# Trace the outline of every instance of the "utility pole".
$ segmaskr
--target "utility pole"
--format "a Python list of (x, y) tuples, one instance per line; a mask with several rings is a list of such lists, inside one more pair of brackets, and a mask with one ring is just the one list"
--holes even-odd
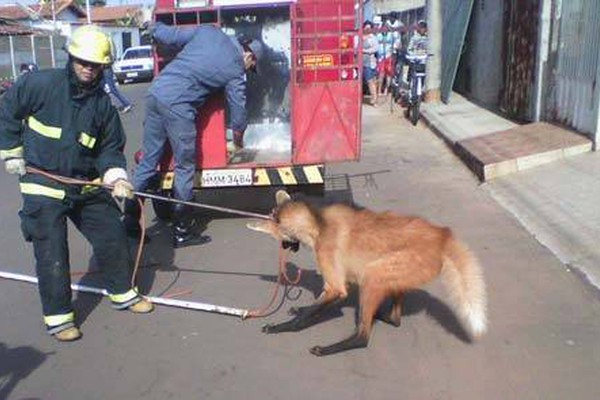
[(87, 23), (90, 24), (91, 24), (91, 17), (90, 4), (90, 0), (86, 0), (86, 5)]
[(53, 23), (53, 29), (52, 34), (49, 38), (50, 44), (51, 60), (51, 64), (54, 69), (56, 66), (55, 58), (54, 43), (54, 35), (56, 34), (57, 30), (56, 19), (56, 15), (55, 0), (51, 0), (52, 19)]
[(428, 53), (434, 55), (427, 60), (427, 70), (425, 86), (426, 90), (425, 95), (425, 102), (439, 102), (441, 98), (441, 94), (442, 56), (443, 19), (441, 0), (427, 0), (426, 4), (428, 29)]
[(55, 4), (55, 0), (51, 0), (51, 8), (52, 16), (53, 26), (53, 30), (56, 31), (56, 19)]

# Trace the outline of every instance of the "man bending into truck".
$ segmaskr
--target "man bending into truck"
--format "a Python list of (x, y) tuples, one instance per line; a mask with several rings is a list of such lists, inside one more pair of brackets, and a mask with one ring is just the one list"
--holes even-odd
[[(213, 25), (205, 25), (193, 28), (168, 26), (158, 22), (147, 26), (148, 32), (155, 42), (177, 48), (179, 52), (153, 81), (147, 97), (143, 141), (143, 157), (135, 172), (133, 183), (136, 191), (145, 191), (151, 186), (157, 172), (157, 167), (168, 140), (173, 151), (175, 166), (173, 193), (175, 199), (189, 201), (193, 199), (194, 178), (196, 170), (196, 119), (199, 109), (214, 92), (224, 89), (229, 109), (229, 127), (233, 132), (234, 145), (238, 148), (243, 147), (243, 135), (247, 126), (246, 99), (246, 71), (255, 70), (262, 53), (262, 44), (255, 40), (244, 40), (230, 37)], [(174, 223), (174, 247), (203, 243), (204, 239), (195, 232), (196, 222), (189, 207), (182, 204), (176, 204), (173, 209)], [(137, 201), (128, 201), (125, 222), (131, 235), (139, 234), (139, 221), (140, 210)]]

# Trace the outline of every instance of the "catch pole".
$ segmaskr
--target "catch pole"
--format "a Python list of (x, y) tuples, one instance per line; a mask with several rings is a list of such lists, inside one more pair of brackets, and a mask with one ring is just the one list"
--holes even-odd
[[(236, 316), (244, 319), (250, 314), (248, 310), (215, 305), (197, 302), (171, 299), (158, 297), (144, 296), (154, 304), (157, 304), (174, 307), (215, 313)], [(38, 280), (36, 277), (20, 274), (0, 271), (0, 278), (38, 284)], [(71, 289), (76, 291), (101, 295), (108, 296), (108, 292), (104, 289), (96, 288), (84, 285), (76, 284), (71, 284)]]

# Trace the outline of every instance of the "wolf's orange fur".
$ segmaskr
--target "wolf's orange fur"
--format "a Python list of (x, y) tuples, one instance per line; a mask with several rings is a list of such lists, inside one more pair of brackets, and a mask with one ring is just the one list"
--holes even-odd
[(330, 346), (312, 348), (311, 352), (317, 355), (324, 355), (355, 347), (363, 347), (367, 345), (375, 314), (384, 300), (391, 297), (394, 303), (386, 320), (396, 325), (400, 325), (402, 293), (419, 288), (441, 275), (450, 296), (451, 303), (470, 335), (475, 338), (485, 333), (487, 324), (485, 284), (479, 264), (467, 247), (456, 239), (449, 228), (435, 226), (420, 217), (401, 216), (390, 212), (378, 213), (367, 210), (357, 210), (346, 205), (336, 204), (317, 211), (304, 202), (292, 201), (286, 193), (280, 190), (277, 194), (278, 207), (272, 220), (249, 224), (249, 228), (267, 233), (281, 241), (298, 241), (314, 250), (318, 267), (324, 279), (324, 289), (314, 305), (307, 307), (291, 321), (282, 324), (266, 326), (264, 330), (269, 333), (302, 329), (310, 324), (310, 319), (328, 303), (346, 298), (348, 284), (357, 284), (359, 291), (359, 321), (355, 334), (343, 341)]

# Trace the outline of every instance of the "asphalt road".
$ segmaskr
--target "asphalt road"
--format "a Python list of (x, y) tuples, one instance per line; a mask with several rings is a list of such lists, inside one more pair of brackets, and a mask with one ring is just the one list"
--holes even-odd
[[(397, 328), (381, 323), (375, 324), (369, 348), (317, 359), (307, 351), (313, 345), (329, 344), (351, 334), (355, 316), (352, 302), (329, 315), (330, 319), (300, 333), (266, 335), (260, 332), (264, 323), (285, 320), (289, 307), (309, 303), (322, 286), (311, 255), (303, 249), (289, 261), (304, 270), (303, 278), (274, 315), (262, 320), (248, 320), (196, 311), (159, 307), (151, 315), (141, 316), (112, 310), (106, 298), (76, 293), (74, 303), (84, 338), (72, 344), (58, 343), (44, 333), (36, 288), (30, 284), (0, 280), (0, 399), (346, 399), (596, 399), (600, 390), (600, 303), (598, 295), (580, 281), (479, 186), (476, 179), (436, 136), (421, 125), (413, 127), (398, 114), (390, 115), (387, 107), (364, 109), (362, 161), (329, 166), (326, 199), (348, 201), (377, 210), (420, 215), (451, 228), (471, 246), (483, 264), (488, 289), (490, 328), (488, 334), (475, 344), (468, 341), (445, 302), (445, 294), (438, 282), (406, 296), (402, 326)], [(168, 242), (168, 226), (153, 220), (151, 209), (147, 210), (153, 240), (147, 247), (139, 281), (143, 291), (155, 296), (178, 291), (192, 291), (177, 298), (241, 308), (256, 308), (268, 301), (277, 268), (277, 247), (273, 240), (244, 228), (249, 219), (212, 214), (205, 233), (213, 238), (210, 244), (173, 251)], [(17, 214), (21, 202), (15, 179), (2, 171), (0, 213), (0, 270), (33, 275), (32, 248), (21, 239)], [(140, 144), (145, 83), (121, 87), (138, 107), (122, 118), (128, 135), (127, 153), (130, 157)], [(75, 280), (98, 285), (98, 273), (77, 274), (96, 268), (91, 250), (76, 231), (71, 232), (71, 262)], [(204, 194), (203, 198), (237, 207), (258, 210), (271, 206), (270, 192)]]

